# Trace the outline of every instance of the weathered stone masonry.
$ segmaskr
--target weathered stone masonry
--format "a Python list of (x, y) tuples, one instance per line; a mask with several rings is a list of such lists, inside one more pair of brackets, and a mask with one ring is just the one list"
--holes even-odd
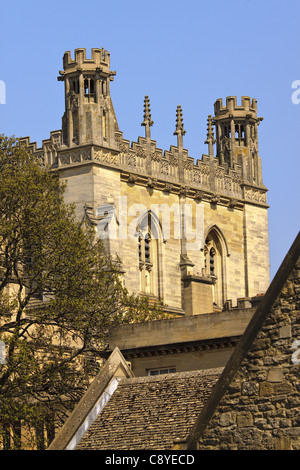
[[(236, 347), (224, 368), (161, 375), (159, 381), (169, 393), (171, 380), (184, 379), (180, 384), (177, 380), (169, 398), (156, 388), (157, 376), (132, 378), (132, 372), (118, 348), (114, 349), (105, 366), (109, 370), (113, 358), (126, 364), (123, 372), (129, 377), (112, 397), (107, 408), (98, 414), (80, 443), (82, 422), (90, 416), (88, 404), (91, 393), (87, 393), (51, 446), (52, 450), (65, 448), (70, 440), (81, 449), (93, 448), (135, 449), (203, 450), (300, 450), (299, 412), (300, 408), (300, 383), (299, 379), (300, 357), (300, 237), (299, 233), (245, 330)], [(91, 384), (94, 403), (101, 398), (105, 374), (100, 370), (98, 378)], [(192, 410), (196, 411), (187, 427), (188, 415), (185, 400), (193, 400)], [(188, 378), (199, 376), (203, 377), (192, 392)], [(214, 383), (205, 383), (204, 377), (212, 372), (215, 377)], [(103, 385), (95, 395), (98, 382)], [(142, 394), (140, 384), (147, 385)], [(129, 440), (127, 430), (129, 425), (131, 434)], [(113, 370), (107, 379), (112, 380)], [(155, 408), (159, 411), (156, 417)], [(77, 420), (81, 413), (81, 421)]]
[(198, 449), (263, 450), (300, 450), (300, 365), (298, 361), (296, 341), (300, 339), (300, 259), (292, 271), (263, 326), (247, 355), (242, 362), (237, 374), (220, 403), (208, 427), (200, 439), (198, 445)]
[[(184, 236), (176, 237), (172, 231), (174, 219), (171, 210), (171, 234), (166, 238), (162, 229), (162, 210), (156, 220), (156, 234), (150, 232), (150, 254), (147, 262), (139, 258), (139, 239), (149, 234), (143, 220), (136, 224), (136, 238), (122, 237), (106, 240), (107, 249), (113, 256), (117, 254), (122, 261), (124, 272), (124, 282), (128, 290), (158, 297), (176, 313), (191, 315), (221, 310), (228, 299), (236, 303), (238, 298), (249, 297), (264, 293), (269, 283), (268, 219), (267, 190), (263, 183), (261, 164), (258, 148), (258, 127), (262, 119), (257, 116), (257, 100), (242, 96), (240, 105), (234, 96), (226, 97), (226, 104), (218, 98), (214, 105), (214, 116), (208, 115), (206, 141), (208, 153), (195, 160), (184, 147), (185, 132), (181, 107), (177, 106), (175, 131), (177, 146), (171, 145), (169, 150), (162, 151), (151, 138), (152, 121), (149, 96), (145, 96), (143, 124), (145, 135), (130, 143), (119, 128), (110, 93), (110, 87), (116, 73), (110, 70), (110, 53), (103, 49), (93, 48), (89, 59), (84, 48), (74, 50), (74, 59), (69, 51), (63, 56), (63, 69), (59, 73), (58, 80), (64, 83), (65, 95), (65, 111), (62, 118), (62, 129), (50, 133), (50, 138), (43, 141), (41, 149), (24, 137), (23, 142), (42, 164), (49, 165), (67, 185), (65, 196), (66, 203), (75, 203), (77, 217), (96, 225), (102, 221), (97, 215), (97, 209), (111, 207), (120, 222), (120, 199), (127, 198), (128, 209), (141, 202), (151, 214), (151, 224), (155, 219), (151, 206), (188, 206), (192, 212), (193, 226), (198, 218), (197, 211), (204, 215), (203, 239), (196, 248), (190, 249)], [(128, 227), (137, 216), (128, 215)]]

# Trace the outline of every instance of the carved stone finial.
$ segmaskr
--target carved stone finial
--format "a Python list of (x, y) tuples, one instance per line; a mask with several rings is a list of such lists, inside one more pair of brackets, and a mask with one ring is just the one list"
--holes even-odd
[(216, 141), (214, 137), (213, 126), (212, 120), (212, 116), (210, 115), (209, 114), (207, 121), (207, 138), (205, 142), (207, 145), (208, 143), (209, 152), (209, 156), (214, 156), (214, 152), (213, 145), (214, 145)]
[(175, 135), (177, 135), (177, 145), (179, 149), (182, 149), (183, 147), (183, 136), (185, 135), (186, 131), (184, 130), (182, 114), (182, 110), (180, 105), (177, 106), (176, 115), (176, 128), (174, 134)]
[(150, 128), (154, 123), (151, 119), (150, 106), (150, 101), (148, 96), (146, 94), (144, 101), (144, 121), (140, 124), (143, 126), (145, 126), (145, 136), (147, 139), (151, 139)]
[(176, 129), (174, 133), (174, 135), (185, 135), (186, 131), (184, 130), (182, 114), (182, 110), (180, 105), (177, 106), (176, 115)]

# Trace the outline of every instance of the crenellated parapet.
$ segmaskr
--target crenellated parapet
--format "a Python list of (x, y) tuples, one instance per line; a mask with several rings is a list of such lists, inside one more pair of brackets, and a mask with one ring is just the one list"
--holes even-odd
[(225, 117), (230, 114), (234, 113), (235, 115), (239, 115), (244, 116), (246, 112), (250, 114), (255, 118), (257, 114), (257, 100), (246, 96), (241, 96), (241, 105), (238, 105), (236, 96), (231, 96), (226, 98), (226, 105), (223, 104), (223, 98), (215, 100), (214, 108), (215, 116), (221, 116)]
[(61, 72), (61, 74), (75, 72), (78, 70), (78, 66), (84, 68), (82, 69), (94, 71), (96, 67), (101, 67), (103, 71), (109, 72), (110, 66), (110, 53), (103, 48), (91, 48), (91, 59), (87, 58), (86, 52), (86, 48), (77, 48), (74, 52), (74, 59), (71, 55), (71, 51), (64, 52), (63, 61), (64, 72)]
[[(231, 207), (242, 207), (243, 192), (240, 168), (232, 169), (220, 165), (216, 157), (212, 160), (209, 155), (202, 155), (201, 159), (196, 160), (188, 154), (188, 150), (184, 148), (181, 154), (180, 147), (170, 146), (169, 150), (164, 151), (156, 146), (156, 141), (150, 140), (150, 149), (145, 138), (139, 138), (137, 142), (131, 143), (124, 139), (120, 140), (119, 166), (122, 170), (122, 179), (130, 184), (139, 184), (147, 186), (149, 177), (155, 180), (155, 187), (166, 192), (171, 192), (198, 200), (205, 200), (212, 203), (216, 202)], [(184, 171), (180, 176), (180, 167)]]
[(42, 146), (40, 147), (37, 146), (37, 142), (31, 142), (30, 137), (26, 137), (20, 138), (20, 143), (25, 146), (28, 151), (36, 157), (42, 166), (47, 166), (51, 168), (56, 168), (58, 165), (58, 149), (60, 148), (62, 141), (62, 130), (57, 130), (55, 131), (51, 131), (49, 139), (42, 140)]
[(245, 200), (261, 205), (266, 205), (266, 188), (258, 188), (246, 184), (243, 178), (242, 166), (236, 163), (233, 169), (226, 164), (221, 165), (218, 158), (203, 154), (201, 158), (196, 160), (188, 154), (187, 149), (172, 145), (167, 151), (157, 147), (156, 141), (145, 137), (139, 137), (137, 141), (131, 141), (123, 137), (123, 133), (117, 129), (115, 133), (116, 148), (112, 149), (95, 145), (86, 145), (67, 148), (61, 144), (61, 131), (51, 132), (49, 139), (42, 141), (42, 148), (37, 148), (36, 142), (31, 143), (28, 137), (21, 140), (29, 148), (30, 152), (36, 155), (42, 164), (49, 165), (53, 168), (62, 169), (68, 167), (88, 164), (92, 164), (118, 169), (121, 174), (121, 179), (129, 184), (136, 184), (192, 198), (198, 201), (207, 201), (213, 204), (221, 204), (233, 208), (242, 208)]

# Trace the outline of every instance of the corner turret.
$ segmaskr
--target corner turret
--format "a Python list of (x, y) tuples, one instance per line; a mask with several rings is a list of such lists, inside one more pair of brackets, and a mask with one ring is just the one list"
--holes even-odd
[(81, 48), (74, 51), (74, 59), (72, 59), (70, 51), (65, 52), (63, 59), (63, 71), (59, 71), (58, 81), (64, 81), (65, 87), (65, 112), (62, 119), (62, 123), (63, 145), (70, 147), (87, 144), (93, 144), (111, 148), (115, 148), (115, 131), (118, 127), (110, 95), (110, 82), (117, 73), (110, 71), (110, 54), (107, 50), (93, 48), (91, 51), (91, 59), (87, 59), (86, 54), (86, 49)]
[(258, 124), (264, 119), (257, 117), (257, 100), (244, 96), (241, 99), (241, 105), (237, 105), (237, 100), (235, 96), (226, 97), (226, 106), (223, 105), (222, 99), (218, 99), (214, 105), (214, 122), (216, 130), (217, 156), (221, 165), (226, 164), (232, 169), (237, 165), (241, 165), (243, 179), (252, 184), (259, 186), (263, 185), (262, 178), (261, 163), (258, 151)]

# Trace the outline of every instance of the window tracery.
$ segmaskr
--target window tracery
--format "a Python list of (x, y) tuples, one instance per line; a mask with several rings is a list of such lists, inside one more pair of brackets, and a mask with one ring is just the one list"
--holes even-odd
[(159, 296), (159, 268), (158, 237), (155, 228), (151, 226), (152, 225), (152, 220), (151, 213), (148, 213), (137, 227), (138, 239), (139, 266), (140, 276), (140, 291), (144, 293)]
[(225, 281), (225, 258), (221, 240), (219, 235), (214, 228), (210, 230), (205, 240), (204, 251), (204, 270), (205, 274), (211, 276), (214, 281), (212, 288), (213, 300), (214, 305), (222, 308), (224, 304)]

